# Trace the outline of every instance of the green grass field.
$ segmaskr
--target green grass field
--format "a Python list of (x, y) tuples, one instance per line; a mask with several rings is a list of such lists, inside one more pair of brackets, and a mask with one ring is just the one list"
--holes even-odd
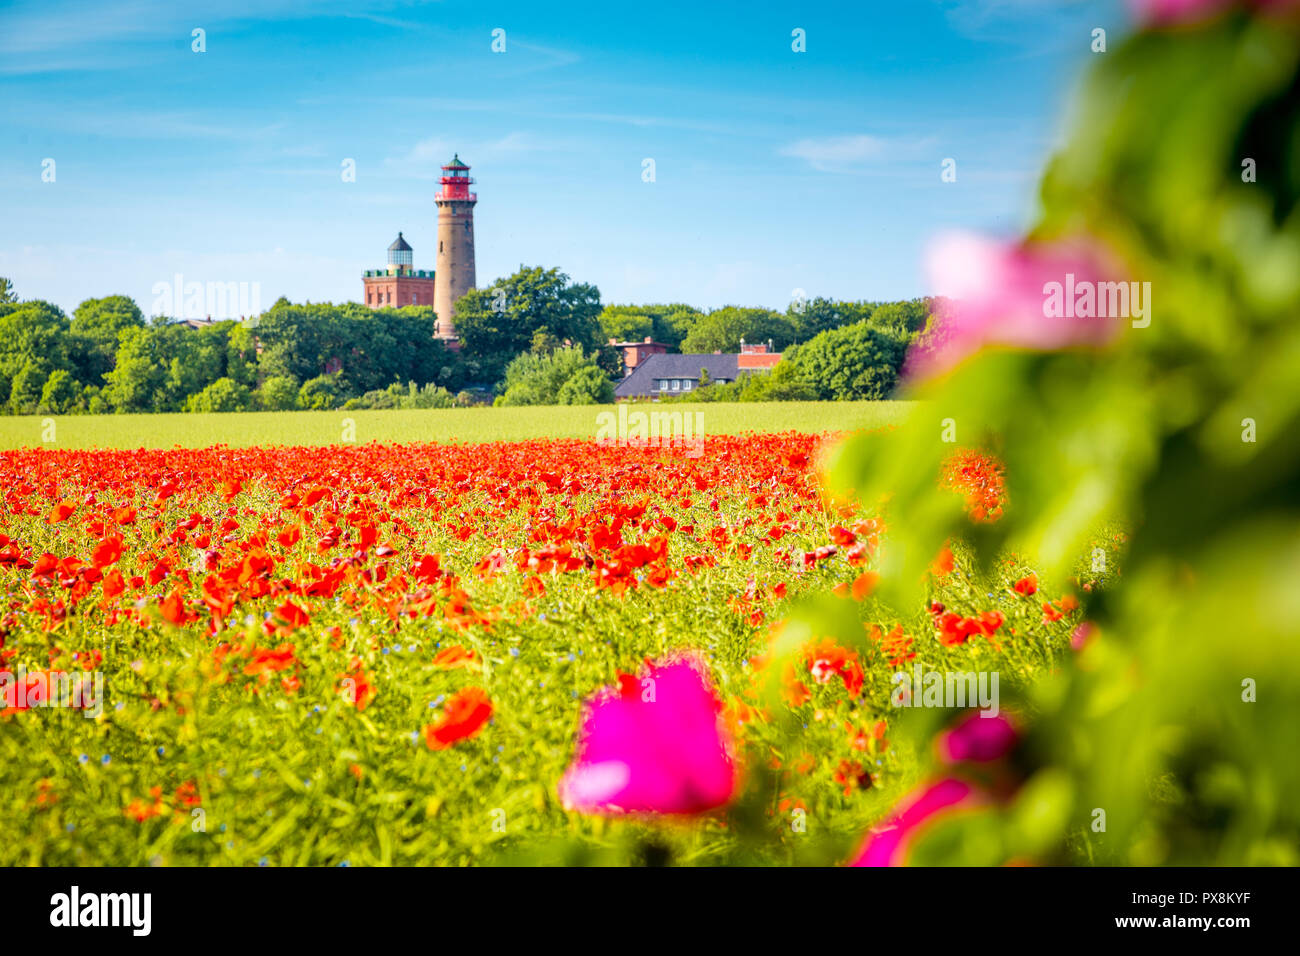
[[(150, 448), (277, 445), (323, 445), (344, 442), (483, 442), (537, 438), (596, 438), (599, 428), (598, 416), (616, 406), (481, 407), (432, 410), (370, 410), (80, 416), (29, 416), (0, 418), (0, 449), (27, 447), (74, 448)], [(884, 427), (902, 420), (914, 402), (833, 402), (635, 405), (629, 411), (703, 412), (703, 435), (795, 430), (810, 433)]]

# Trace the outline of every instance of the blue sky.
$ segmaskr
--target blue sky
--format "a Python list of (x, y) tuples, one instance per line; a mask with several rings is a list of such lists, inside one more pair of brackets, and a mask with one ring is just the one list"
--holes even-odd
[[(1129, 24), (1118, 0), (906, 0), (894, 3), (460, 3), (244, 0), (211, 3), (21, 1), (0, 8), (0, 268), (23, 298), (47, 298), (69, 311), (85, 297), (127, 293), (148, 312), (158, 281), (259, 282), (264, 308), (282, 294), (295, 301), (359, 300), (362, 269), (379, 267), (398, 229), (410, 240), (417, 268), (434, 268), (436, 168), (457, 151), (477, 177), (477, 275), (481, 287), (524, 264), (554, 266), (601, 289), (603, 301), (786, 306), (795, 290), (842, 299), (898, 299), (929, 292), (921, 266), (926, 242), (941, 229), (964, 228), (1010, 235), (1032, 219), (1037, 172), (1063, 131), (1070, 94), (1087, 64), (1093, 27), (1117, 37)], [(947, 156), (957, 160), (957, 182), (942, 183), (939, 168)], [(192, 29), (206, 30), (206, 53), (191, 52)], [(806, 53), (791, 51), (794, 28), (806, 30)], [(342, 182), (341, 163), (356, 160), (356, 182)], [(505, 53), (490, 49), (496, 28), (505, 29)], [(55, 182), (40, 179), (46, 158), (55, 159)], [(646, 158), (655, 161), (655, 182), (641, 178)]]

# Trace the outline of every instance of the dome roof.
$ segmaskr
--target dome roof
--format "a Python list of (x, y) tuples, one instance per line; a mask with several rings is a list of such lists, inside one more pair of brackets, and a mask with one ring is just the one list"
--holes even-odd
[(388, 251), (412, 251), (412, 248), (404, 239), (400, 231), (396, 240), (388, 247)]
[(470, 167), (459, 160), (458, 154), (454, 156), (452, 161), (441, 168), (445, 169), (469, 169)]

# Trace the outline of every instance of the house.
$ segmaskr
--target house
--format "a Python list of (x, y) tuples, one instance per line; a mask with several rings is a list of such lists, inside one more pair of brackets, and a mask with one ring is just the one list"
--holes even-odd
[(669, 348), (666, 344), (653, 341), (652, 337), (646, 336), (642, 342), (628, 341), (620, 342), (613, 338), (609, 338), (609, 347), (621, 350), (624, 373), (625, 376), (630, 375), (638, 365), (645, 361), (650, 355), (667, 353)]
[(781, 359), (781, 354), (773, 351), (771, 340), (766, 344), (747, 344), (742, 337), (740, 344), (742, 350), (737, 356), (738, 370), (765, 370), (774, 367)]
[(733, 382), (741, 373), (767, 370), (779, 362), (781, 357), (779, 353), (770, 352), (768, 345), (745, 345), (742, 341), (742, 353), (671, 354), (659, 353), (648, 355), (640, 360), (633, 371), (615, 386), (615, 399), (654, 397), (665, 395), (679, 395), (699, 387), (702, 371), (707, 372), (710, 384), (723, 384)]

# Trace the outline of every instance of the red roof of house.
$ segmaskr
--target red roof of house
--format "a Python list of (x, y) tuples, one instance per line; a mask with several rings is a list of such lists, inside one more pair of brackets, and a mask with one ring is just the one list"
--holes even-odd
[(754, 353), (744, 352), (737, 355), (737, 365), (738, 369), (755, 368), (771, 368), (778, 364), (781, 358), (780, 353)]

